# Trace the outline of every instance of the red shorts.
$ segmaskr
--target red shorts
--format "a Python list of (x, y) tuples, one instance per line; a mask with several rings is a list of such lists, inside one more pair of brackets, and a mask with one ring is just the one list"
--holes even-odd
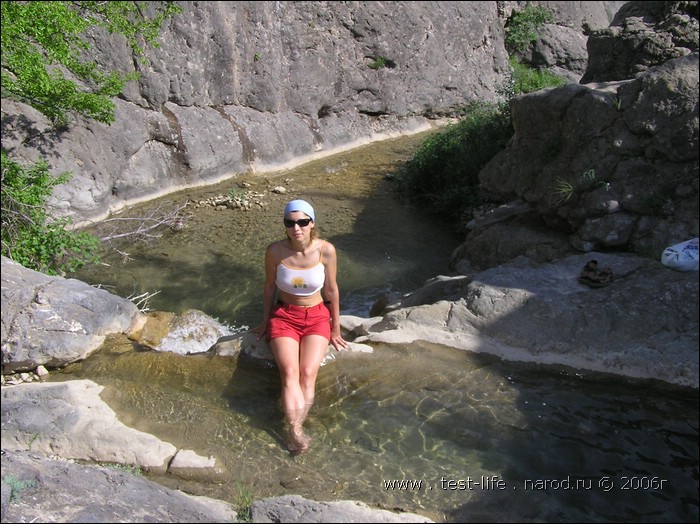
[(268, 329), (270, 339), (282, 337), (294, 338), (298, 343), (304, 336), (314, 334), (323, 336), (330, 341), (331, 336), (330, 311), (323, 302), (311, 307), (299, 306), (278, 302), (273, 308), (269, 322)]

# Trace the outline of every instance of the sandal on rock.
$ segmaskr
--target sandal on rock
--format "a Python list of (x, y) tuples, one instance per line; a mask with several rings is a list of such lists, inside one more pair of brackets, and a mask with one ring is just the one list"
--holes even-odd
[(584, 267), (579, 277), (579, 282), (593, 288), (600, 288), (609, 285), (614, 279), (612, 270), (609, 268), (598, 270), (598, 265), (596, 260), (590, 260)]
[(598, 264), (597, 260), (591, 260), (586, 263), (579, 276), (579, 280), (581, 283), (588, 284), (592, 282), (597, 278), (598, 268)]
[(596, 279), (592, 282), (587, 284), (591, 287), (596, 288), (604, 287), (610, 284), (613, 280), (613, 272), (609, 267), (604, 269), (596, 273)]

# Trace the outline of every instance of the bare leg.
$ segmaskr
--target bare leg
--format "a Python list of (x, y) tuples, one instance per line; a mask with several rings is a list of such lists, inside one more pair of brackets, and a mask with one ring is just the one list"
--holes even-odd
[(304, 420), (314, 403), (315, 395), (315, 386), (321, 362), (325, 355), (329, 342), (325, 337), (318, 335), (308, 335), (302, 339), (301, 343), (299, 373), (300, 386), (305, 400), (305, 407)]
[(310, 439), (303, 431), (303, 424), (313, 403), (315, 391), (315, 382), (321, 362), (328, 344), (327, 340), (323, 336), (312, 335), (304, 338), (300, 347), (294, 339), (286, 337), (275, 338), (271, 342), (271, 347), (280, 372), (282, 384), (282, 405), (284, 413), (287, 436), (287, 445), (291, 452), (299, 453), (307, 451)]
[(325, 337), (318, 335), (308, 335), (302, 339), (301, 343), (299, 373), (299, 381), (305, 404), (304, 410), (301, 417), (300, 424), (301, 431), (298, 435), (300, 443), (299, 452), (307, 451), (311, 438), (303, 432), (303, 425), (313, 405), (315, 397), (315, 386), (321, 362), (325, 355), (329, 342)]
[(302, 447), (301, 436), (301, 427), (306, 406), (302, 390), (299, 381), (299, 370), (300, 348), (296, 340), (286, 337), (281, 337), (269, 341), (280, 373), (282, 390), (281, 399), (285, 422), (285, 429), (287, 444), (290, 451), (295, 451)]

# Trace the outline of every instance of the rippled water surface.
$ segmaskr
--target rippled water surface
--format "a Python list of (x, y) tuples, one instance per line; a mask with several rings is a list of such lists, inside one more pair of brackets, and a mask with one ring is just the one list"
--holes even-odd
[(307, 425), (313, 440), (310, 453), (291, 458), (280, 441), (279, 381), (276, 369), (256, 361), (223, 357), (135, 351), (125, 341), (74, 366), (55, 379), (88, 378), (106, 386), (102, 396), (128, 425), (205, 456), (215, 455), (232, 474), (225, 483), (194, 485), (169, 478), (156, 479), (163, 484), (237, 503), (241, 488), (257, 498), (295, 493), (316, 500), (360, 500), (379, 507), (417, 512), (438, 521), (539, 522), (696, 522), (698, 514), (698, 405), (696, 393), (645, 382), (508, 363), (492, 357), (421, 344), (401, 348), (378, 346), (372, 355), (344, 353), (321, 369), (316, 403)]
[[(237, 503), (245, 492), (256, 498), (294, 493), (316, 500), (358, 500), (387, 509), (416, 512), (438, 521), (525, 522), (696, 522), (698, 518), (698, 392), (652, 382), (505, 362), (494, 357), (419, 343), (403, 347), (376, 345), (372, 354), (343, 354), (320, 370), (315, 405), (307, 425), (313, 440), (310, 453), (291, 458), (280, 441), (279, 379), (276, 369), (262, 362), (204, 355), (180, 355), (138, 350), (122, 337), (113, 337), (101, 352), (52, 376), (51, 380), (87, 378), (106, 386), (102, 396), (126, 424), (205, 456), (215, 455), (231, 473), (224, 483), (186, 483), (169, 477), (155, 479), (166, 485)], [(377, 296), (415, 290), (425, 279), (447, 271), (450, 252), (462, 241), (441, 223), (398, 199), (385, 176), (417, 146), (416, 136), (373, 145), (271, 176), (248, 178), (256, 192), (282, 185), (290, 191), (284, 195), (268, 194), (264, 207), (249, 212), (192, 208), (186, 229), (132, 250), (133, 261), (122, 265), (116, 257), (107, 257), (108, 266), (87, 269), (75, 277), (108, 286), (123, 296), (158, 290), (151, 308), (177, 312), (194, 306), (233, 326), (255, 325), (260, 319), (263, 251), (268, 242), (283, 236), (280, 212), (287, 199), (300, 196), (314, 202), (322, 235), (338, 246), (343, 313), (366, 315)], [(182, 192), (160, 200), (166, 204), (225, 192), (236, 184), (230, 182), (214, 187)]]

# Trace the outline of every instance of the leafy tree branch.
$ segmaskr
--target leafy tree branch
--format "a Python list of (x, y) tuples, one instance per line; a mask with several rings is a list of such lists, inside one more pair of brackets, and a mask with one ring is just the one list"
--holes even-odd
[[(171, 2), (90, 1), (1, 1), (0, 86), (2, 98), (17, 100), (34, 108), (47, 117), (55, 128), (68, 125), (71, 116), (78, 116), (109, 124), (115, 121), (115, 105), (112, 99), (122, 92), (127, 82), (138, 79), (138, 73), (103, 70), (90, 56), (92, 38), (97, 31), (106, 31), (111, 35), (121, 35), (137, 57), (143, 58), (145, 45), (158, 47), (157, 38), (165, 20), (182, 10)], [(70, 172), (51, 177), (48, 164), (43, 160), (27, 167), (11, 157), (3, 144), (2, 154), (2, 254), (30, 268), (52, 274), (68, 270), (74, 270), (88, 262), (95, 261), (99, 240), (89, 234), (70, 231), (70, 221), (66, 219), (54, 220), (47, 214), (47, 203), (54, 187), (70, 179)]]
[[(113, 34), (121, 34), (137, 56), (143, 56), (143, 45), (157, 46), (156, 37), (165, 18), (179, 12), (179, 8), (170, 2), (88, 1), (35, 1), (27, 2), (5, 1), (0, 4), (2, 17), (1, 72), (2, 97), (16, 99), (34, 107), (57, 125), (65, 125), (71, 112), (108, 124), (114, 121), (114, 104), (111, 99), (121, 93), (127, 82), (138, 79), (138, 73), (124, 73), (117, 71), (102, 71), (96, 62), (85, 58), (91, 48), (89, 36), (99, 27)], [(155, 8), (155, 14), (149, 19), (143, 12)]]

